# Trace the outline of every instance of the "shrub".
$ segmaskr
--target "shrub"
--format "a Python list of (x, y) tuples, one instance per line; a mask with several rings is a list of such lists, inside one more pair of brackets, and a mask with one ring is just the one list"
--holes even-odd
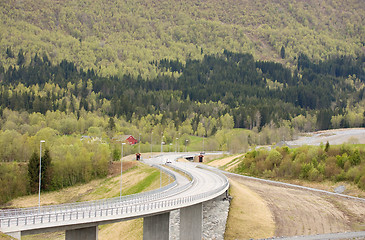
[(345, 153), (341, 156), (337, 155), (336, 158), (336, 162), (337, 166), (338, 166), (343, 169), (346, 162), (347, 160), (348, 162), (348, 157), (347, 153)]
[(312, 169), (313, 168), (312, 164), (308, 163), (303, 163), (301, 167), (300, 178), (307, 179), (308, 179), (309, 175), (309, 173)]
[(365, 189), (365, 175), (363, 175), (359, 180), (358, 184), (359, 188), (363, 189), (364, 191)]
[(291, 159), (287, 156), (282, 161), (278, 169), (277, 173), (278, 177), (285, 177), (290, 178), (294, 176), (293, 172), (294, 172), (294, 165)]
[(324, 178), (322, 177), (321, 179), (321, 175), (320, 172), (315, 168), (313, 168), (309, 170), (308, 175), (308, 180), (313, 181), (320, 181)]
[(271, 170), (275, 167), (280, 165), (281, 161), (282, 161), (283, 157), (280, 152), (279, 152), (276, 150), (271, 150), (265, 160), (265, 163), (266, 169)]
[(333, 156), (340, 155), (340, 148), (337, 146), (331, 146), (327, 152), (328, 157), (329, 156)]
[(360, 164), (361, 160), (359, 150), (356, 149), (350, 156), (349, 159), (351, 163), (351, 165), (355, 166), (359, 164)]
[(270, 151), (264, 150), (253, 151), (246, 154), (246, 157), (238, 168), (241, 172), (245, 171), (253, 175), (267, 177), (296, 178), (306, 179), (312, 181), (323, 181), (325, 178), (333, 181), (349, 181), (353, 182), (359, 186), (365, 186), (364, 180), (365, 172), (365, 163), (362, 159), (363, 152), (357, 147), (345, 145), (333, 146), (329, 147), (327, 152), (321, 147), (306, 146), (298, 148), (292, 150), (285, 147), (275, 149)]
[[(350, 181), (355, 182), (353, 183), (358, 183), (359, 179), (360, 179), (361, 175), (360, 169), (357, 167), (353, 167), (348, 170), (346, 174), (346, 178)], [(349, 163), (348, 161), (346, 164)]]
[(344, 171), (342, 171), (344, 170), (340, 171), (340, 173), (335, 176), (335, 181), (337, 182), (341, 181), (345, 181), (346, 179), (346, 175)]
[(334, 179), (334, 176), (338, 175), (341, 171), (341, 169), (336, 163), (336, 158), (334, 157), (329, 157), (326, 162), (325, 168), (325, 172), (324, 173), (326, 178), (330, 179)]

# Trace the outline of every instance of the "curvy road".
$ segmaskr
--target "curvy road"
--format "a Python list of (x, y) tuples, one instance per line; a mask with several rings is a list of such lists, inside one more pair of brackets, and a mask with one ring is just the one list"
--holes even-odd
[[(144, 160), (144, 162), (150, 165), (155, 165), (174, 177), (175, 181), (164, 188), (149, 192), (120, 198), (107, 199), (96, 201), (67, 204), (21, 209), (0, 210), (0, 231), (10, 234), (18, 238), (21, 236), (46, 232), (59, 231), (85, 228), (98, 225), (107, 224), (139, 218), (151, 216), (190, 206), (213, 199), (225, 193), (229, 187), (229, 183), (226, 177), (222, 174), (205, 169), (194, 163), (176, 162), (175, 160), (183, 156), (193, 156), (193, 154), (173, 154), (166, 154), (153, 158)], [(181, 171), (190, 176), (191, 181), (179, 174), (164, 167), (164, 165), (168, 165)]]

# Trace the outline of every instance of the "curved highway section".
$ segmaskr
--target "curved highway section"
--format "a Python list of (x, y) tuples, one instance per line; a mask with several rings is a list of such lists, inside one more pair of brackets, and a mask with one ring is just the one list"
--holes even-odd
[[(175, 160), (183, 156), (179, 154), (167, 154), (158, 157), (145, 160), (144, 162), (150, 165), (155, 165), (174, 176), (175, 182), (161, 189), (141, 194), (119, 198), (97, 201), (49, 206), (39, 208), (0, 211), (0, 231), (20, 239), (22, 235), (27, 235), (55, 231), (66, 231), (66, 239), (97, 239), (98, 225), (107, 224), (144, 217), (144, 239), (169, 239), (169, 213), (173, 210), (180, 209), (180, 239), (201, 239), (202, 221), (202, 203), (215, 198), (226, 193), (229, 187), (229, 183), (226, 177), (222, 174), (204, 169), (195, 163), (176, 162)], [(184, 172), (191, 177), (191, 181), (179, 174), (163, 167), (165, 164)]]

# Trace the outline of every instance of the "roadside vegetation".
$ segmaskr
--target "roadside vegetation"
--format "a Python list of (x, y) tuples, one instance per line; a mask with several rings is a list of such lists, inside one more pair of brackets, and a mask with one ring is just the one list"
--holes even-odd
[(328, 144), (321, 146), (304, 146), (292, 149), (285, 146), (270, 150), (261, 149), (248, 152), (241, 158), (241, 162), (233, 171), (240, 174), (246, 174), (259, 177), (290, 180), (299, 179), (316, 182), (328, 181), (337, 182), (343, 181), (355, 184), (361, 189), (365, 191), (365, 150), (363, 145), (355, 145), (347, 144), (331, 146)]

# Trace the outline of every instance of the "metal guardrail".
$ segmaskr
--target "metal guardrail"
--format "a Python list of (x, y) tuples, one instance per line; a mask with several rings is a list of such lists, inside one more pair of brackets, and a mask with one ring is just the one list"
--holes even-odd
[[(159, 189), (156, 193), (147, 192), (142, 196), (139, 194), (125, 196), (124, 201), (120, 202), (120, 197), (80, 203), (46, 206), (41, 209), (35, 208), (23, 209), (15, 212), (9, 211), (1, 211), (10, 214), (0, 218), (0, 228), (7, 228), (19, 226), (24, 226), (47, 223), (51, 223), (74, 220), (85, 219), (90, 219), (98, 217), (119, 216), (123, 217), (124, 214), (139, 213), (149, 212), (152, 210), (158, 210), (171, 209), (185, 206), (190, 203), (197, 201), (223, 193), (222, 191), (228, 189), (229, 183), (227, 177), (217, 174), (225, 180), (222, 186), (212, 190), (191, 196), (165, 200), (155, 201), (161, 198), (171, 196), (185, 190), (193, 185), (196, 180), (189, 172), (179, 167), (172, 166), (188, 175), (193, 179), (187, 184), (167, 191), (171, 186)], [(175, 174), (170, 170), (157, 166), (163, 170), (176, 178)], [(129, 200), (131, 200), (128, 204), (124, 204)]]
[(124, 196), (98, 200), (88, 201), (76, 203), (70, 203), (55, 205), (51, 205), (38, 207), (22, 208), (12, 209), (0, 210), (0, 220), (5, 218), (12, 217), (30, 215), (35, 215), (48, 214), (54, 212), (67, 212), (72, 211), (76, 209), (98, 209), (107, 208), (111, 206), (129, 205), (139, 203), (146, 201), (152, 201), (166, 196), (166, 194), (161, 194), (177, 185), (176, 178), (176, 173), (170, 170), (156, 165), (155, 167), (159, 168), (168, 174), (173, 177), (174, 181), (168, 185), (151, 191)]
[(228, 189), (229, 184), (226, 178), (226, 182), (220, 187), (216, 189), (203, 193), (198, 194), (191, 196), (153, 202), (143, 203), (129, 206), (111, 207), (103, 209), (92, 209), (85, 211), (79, 211), (79, 210), (68, 212), (55, 213), (51, 213), (40, 215), (27, 216), (23, 216), (13, 217), (5, 219), (0, 219), (0, 227), (22, 226), (56, 222), (76, 220), (83, 219), (90, 219), (98, 217), (116, 216), (120, 216), (124, 214), (139, 213), (147, 212), (153, 210), (161, 210), (172, 208), (176, 208), (181, 205), (185, 205), (199, 200), (219, 194), (224, 190)]

